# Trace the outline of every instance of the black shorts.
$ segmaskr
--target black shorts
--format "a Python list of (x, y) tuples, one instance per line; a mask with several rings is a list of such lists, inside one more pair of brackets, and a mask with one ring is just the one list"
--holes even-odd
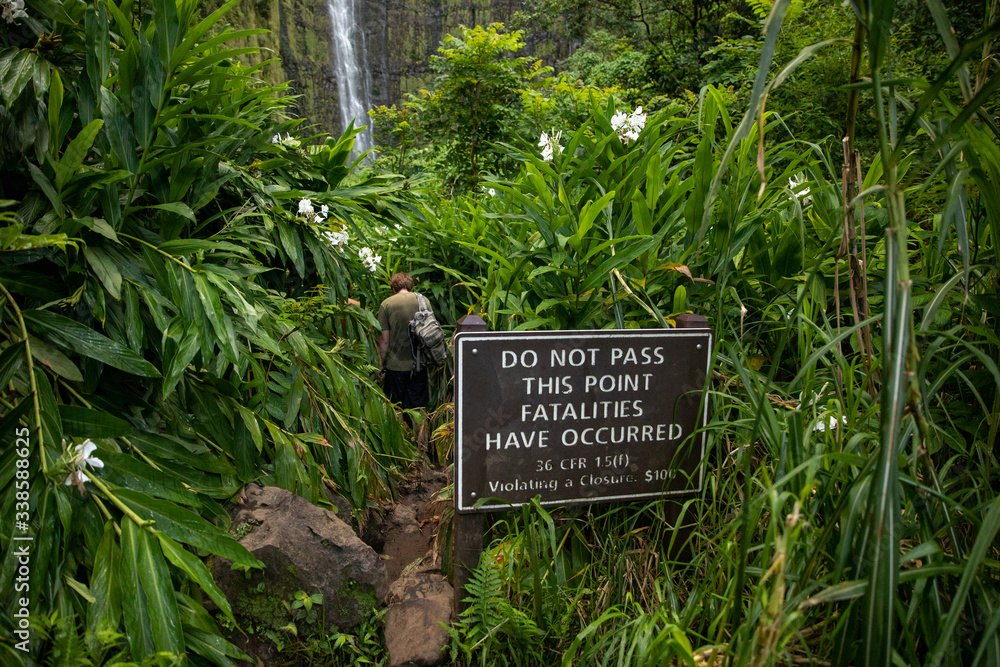
[(403, 409), (426, 407), (429, 399), (428, 392), (428, 374), (425, 367), (418, 372), (385, 370), (384, 387), (386, 395), (391, 402), (400, 404)]

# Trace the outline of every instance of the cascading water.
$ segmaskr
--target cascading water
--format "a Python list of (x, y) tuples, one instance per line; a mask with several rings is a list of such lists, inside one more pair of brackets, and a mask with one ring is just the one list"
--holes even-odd
[[(369, 104), (368, 91), (370, 87), (368, 81), (369, 76), (366, 61), (364, 34), (355, 21), (355, 0), (326, 0), (331, 17), (334, 67), (338, 85), (340, 111), (342, 124), (345, 129), (353, 119), (355, 126), (370, 126), (370, 120), (367, 114)], [(372, 138), (370, 130), (366, 129), (355, 137), (354, 153), (360, 153), (372, 147)]]

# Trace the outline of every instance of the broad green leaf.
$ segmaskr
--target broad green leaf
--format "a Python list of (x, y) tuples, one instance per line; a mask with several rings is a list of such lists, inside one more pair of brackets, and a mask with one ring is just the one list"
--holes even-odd
[(618, 250), (616, 254), (608, 257), (600, 266), (593, 270), (588, 278), (583, 283), (579, 289), (582, 294), (598, 287), (608, 280), (608, 274), (612, 268), (622, 269), (636, 259), (639, 255), (652, 249), (658, 245), (659, 237), (650, 237), (642, 241), (630, 245), (626, 248)]
[(25, 320), (38, 334), (43, 335), (53, 342), (84, 356), (95, 359), (128, 373), (145, 377), (159, 377), (159, 373), (153, 365), (128, 348), (67, 317), (42, 310), (26, 310), (23, 314)]
[(179, 239), (165, 242), (157, 246), (160, 250), (175, 256), (181, 256), (204, 251), (227, 251), (245, 255), (250, 253), (248, 249), (229, 242), (204, 239), (191, 239)]
[(78, 135), (72, 140), (60, 159), (56, 171), (56, 188), (61, 191), (63, 187), (83, 164), (84, 160), (104, 122), (102, 119), (95, 119), (82, 129)]
[(32, 162), (28, 162), (27, 165), (34, 181), (46, 196), (59, 217), (63, 215), (63, 209), (61, 197), (52, 184), (48, 177)]
[(90, 590), (96, 601), (87, 608), (87, 626), (91, 636), (90, 641), (93, 645), (97, 645), (96, 636), (99, 632), (118, 629), (122, 612), (122, 588), (119, 580), (120, 570), (121, 551), (117, 542), (113, 521), (104, 524), (104, 534), (94, 558), (94, 563), (90, 584)]
[(165, 203), (153, 205), (150, 208), (168, 211), (179, 215), (193, 222), (197, 222), (197, 220), (194, 212), (185, 202), (171, 202), (169, 203)]
[(5, 388), (20, 367), (25, 358), (26, 350), (26, 346), (25, 341), (21, 340), (6, 347), (0, 354), (0, 388)]
[(133, 430), (133, 426), (126, 421), (107, 413), (92, 409), (73, 405), (59, 405), (59, 411), (63, 426), (64, 434), (69, 436), (91, 438), (116, 438), (129, 435)]
[[(0, 420), (0, 438), (6, 438), (10, 437), (20, 420), (31, 412), (34, 406), (31, 397), (29, 396), (24, 398), (14, 407), (6, 411), (4, 415)], [(12, 468), (9, 475), (14, 475)], [(25, 423), (29, 423), (26, 418)]]
[(299, 236), (290, 226), (286, 221), (278, 219), (277, 226), (282, 247), (288, 255), (300, 276), (305, 276), (305, 269), (303, 253)]
[(252, 568), (263, 566), (260, 562), (232, 537), (218, 527), (191, 511), (171, 502), (152, 497), (129, 489), (117, 489), (115, 494), (142, 518), (156, 521), (156, 528), (177, 541), (230, 560), (239, 567)]
[(73, 220), (80, 223), (84, 226), (112, 241), (118, 242), (118, 238), (116, 233), (112, 227), (104, 219), (88, 217), (76, 218)]
[(616, 193), (612, 190), (604, 195), (595, 202), (588, 201), (582, 208), (580, 214), (578, 227), (573, 236), (575, 243), (575, 247), (579, 245), (584, 237), (589, 231), (593, 225), (596, 219), (613, 201)]
[(54, 69), (50, 80), (47, 114), (47, 118), (49, 129), (50, 157), (54, 158), (57, 156), (62, 143), (60, 112), (62, 108), (64, 89), (58, 69)]
[(3, 61), (5, 66), (0, 71), (4, 75), (0, 79), (0, 94), (9, 108), (25, 88), (28, 81), (32, 76), (38, 57), (34, 50), (13, 48), (4, 53)]
[(50, 456), (59, 456), (62, 452), (63, 428), (55, 396), (48, 378), (42, 370), (35, 367), (35, 383), (38, 393), (38, 401), (42, 427), (42, 437), (38, 443), (33, 443), (39, 446), (43, 445)]
[(116, 300), (120, 300), (121, 294), (122, 277), (114, 262), (100, 247), (84, 246), (84, 254), (89, 264), (109, 294)]
[(101, 92), (101, 108), (105, 123), (105, 130), (113, 152), (118, 159), (118, 164), (132, 174), (138, 172), (139, 164), (134, 133), (130, 122), (116, 95), (112, 91), (102, 87)]
[(187, 56), (190, 51), (209, 30), (217, 25), (221, 18), (240, 2), (240, 0), (229, 0), (197, 24), (187, 30), (182, 41), (175, 50), (173, 54), (173, 59), (170, 64), (171, 69), (175, 69)]
[(161, 459), (177, 461), (185, 466), (212, 473), (227, 475), (236, 474), (233, 468), (221, 455), (212, 455), (203, 449), (193, 452), (175, 439), (169, 436), (144, 432), (140, 432), (132, 436), (131, 440), (146, 454)]
[(218, 291), (209, 281), (205, 273), (199, 273), (194, 276), (196, 289), (203, 308), (215, 333), (217, 346), (228, 352), (227, 356), (231, 363), (237, 363), (237, 351), (235, 345), (235, 340), (231, 340), (227, 328), (227, 319), (222, 306)]
[(147, 608), (151, 624), (153, 643), (156, 650), (180, 654), (183, 650), (183, 631), (174, 594), (174, 588), (169, 569), (161, 551), (159, 544), (147, 530), (139, 530), (134, 538), (137, 550), (136, 559), (139, 577), (146, 598)]
[(122, 598), (122, 609), (126, 634), (131, 650), (132, 656), (139, 659), (155, 653), (151, 621), (147, 607), (146, 596), (138, 573), (143, 565), (140, 559), (140, 533), (144, 532), (133, 521), (126, 519), (121, 522), (121, 537), (120, 578)]
[(240, 404), (237, 404), (238, 411), (252, 438), (258, 452), (262, 452), (263, 442), (262, 434), (256, 416), (252, 411)]
[(183, 336), (179, 345), (170, 345), (173, 349), (172, 354), (168, 353), (166, 344), (164, 348), (164, 361), (166, 365), (162, 392), (164, 398), (170, 396), (191, 362), (199, 351), (199, 333), (197, 329), (189, 329)]
[(139, 459), (127, 454), (99, 449), (99, 456), (105, 465), (101, 472), (102, 479), (117, 486), (156, 497), (194, 507), (201, 507), (201, 501), (197, 493), (185, 486), (180, 479), (164, 469), (156, 469)]
[(185, 572), (191, 580), (196, 582), (233, 624), (236, 622), (229, 603), (222, 591), (217, 587), (210, 573), (203, 562), (196, 556), (185, 549), (160, 530), (156, 532), (164, 555), (177, 567)]

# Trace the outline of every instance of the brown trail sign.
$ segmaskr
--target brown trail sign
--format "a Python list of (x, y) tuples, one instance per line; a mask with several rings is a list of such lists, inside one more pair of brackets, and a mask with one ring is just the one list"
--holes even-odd
[(537, 332), (488, 332), (479, 318), (473, 331), (463, 325), (452, 343), (456, 362), (455, 420), (456, 599), (467, 578), (460, 565), (474, 569), (482, 543), (482, 521), (467, 515), (521, 506), (537, 495), (543, 505), (596, 503), (688, 495), (701, 491), (706, 434), (696, 432), (706, 423), (707, 407), (701, 400), (709, 367), (714, 335), (702, 317), (690, 316), (689, 328), (645, 330), (601, 330)]

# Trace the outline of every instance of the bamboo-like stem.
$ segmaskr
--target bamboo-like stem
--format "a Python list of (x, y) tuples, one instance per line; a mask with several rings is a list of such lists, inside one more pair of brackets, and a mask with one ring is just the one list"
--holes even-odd
[(87, 477), (113, 504), (141, 528), (151, 528), (156, 525), (154, 520), (144, 520), (116, 496), (98, 478), (85, 469), (82, 471)]
[(118, 231), (116, 235), (136, 241), (150, 248), (166, 257), (192, 273), (197, 274), (197, 271), (172, 255), (162, 250), (156, 246), (142, 239)]
[(44, 440), (38, 391), (35, 376), (30, 342), (23, 316), (13, 297), (0, 281), (0, 288), (16, 315), (24, 342), (28, 369), (30, 387), (32, 394), (33, 408), (35, 415), (37, 438), (43, 475), (47, 475), (48, 469), (44, 445)]

